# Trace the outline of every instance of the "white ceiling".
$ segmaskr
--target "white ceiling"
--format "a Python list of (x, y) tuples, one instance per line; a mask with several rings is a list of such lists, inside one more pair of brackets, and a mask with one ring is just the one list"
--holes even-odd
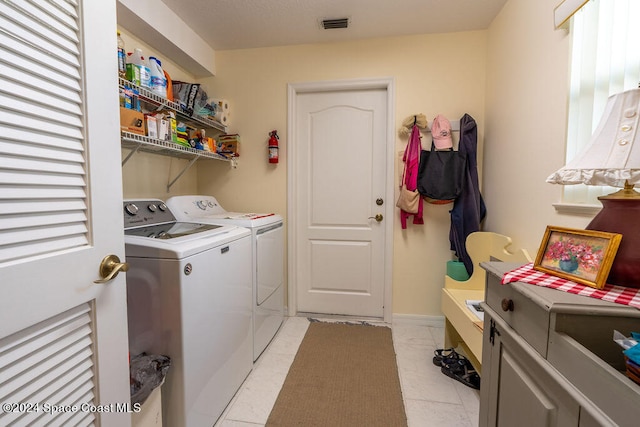
[[(236, 49), (329, 42), (430, 33), (442, 33), (486, 29), (507, 0), (161, 0), (177, 15), (216, 50)], [(345, 17), (350, 19), (349, 29), (321, 29), (320, 20)]]

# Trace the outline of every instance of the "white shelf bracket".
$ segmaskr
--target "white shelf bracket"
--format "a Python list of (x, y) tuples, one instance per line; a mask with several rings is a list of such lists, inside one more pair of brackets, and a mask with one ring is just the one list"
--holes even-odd
[(131, 150), (127, 156), (122, 160), (122, 166), (124, 166), (133, 155), (135, 155), (141, 147), (142, 145), (143, 144), (138, 144), (135, 148), (131, 149)]
[(167, 188), (167, 193), (170, 192), (170, 189), (175, 182), (195, 163), (198, 159), (198, 157), (194, 157), (182, 171), (172, 180), (168, 183)]

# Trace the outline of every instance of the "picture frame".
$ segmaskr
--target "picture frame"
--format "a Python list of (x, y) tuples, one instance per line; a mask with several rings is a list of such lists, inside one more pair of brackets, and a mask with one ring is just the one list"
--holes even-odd
[(602, 289), (605, 285), (610, 270), (622, 238), (622, 234), (591, 230), (585, 230), (552, 226), (547, 226), (533, 266), (535, 270), (549, 274), (598, 289)]

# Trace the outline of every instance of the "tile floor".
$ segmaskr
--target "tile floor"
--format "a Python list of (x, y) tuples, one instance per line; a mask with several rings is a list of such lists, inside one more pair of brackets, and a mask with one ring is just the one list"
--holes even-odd
[[(425, 427), (434, 426), (459, 427), (478, 426), (479, 392), (443, 375), (432, 362), (433, 351), (437, 348), (441, 348), (444, 340), (444, 332), (442, 327), (421, 326), (405, 321), (392, 323), (392, 332), (402, 390), (409, 427)], [(309, 323), (306, 317), (291, 317), (286, 319), (272, 343), (255, 363), (254, 368), (217, 423), (214, 427), (257, 427), (265, 424)]]

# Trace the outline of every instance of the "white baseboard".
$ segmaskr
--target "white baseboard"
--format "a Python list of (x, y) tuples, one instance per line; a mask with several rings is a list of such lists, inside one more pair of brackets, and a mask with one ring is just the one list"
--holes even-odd
[(438, 327), (444, 327), (444, 316), (412, 315), (414, 314), (393, 314), (393, 323), (412, 324), (421, 326)]
[[(392, 323), (411, 324), (420, 326), (437, 327), (444, 328), (445, 319), (444, 316), (431, 316), (425, 315), (403, 314), (393, 314), (392, 319)], [(300, 317), (309, 317), (330, 318), (339, 319), (375, 321), (382, 321), (382, 319), (364, 318), (349, 316), (330, 315), (314, 313), (298, 313), (294, 315)], [(285, 311), (287, 318), (289, 315), (285, 307)]]

